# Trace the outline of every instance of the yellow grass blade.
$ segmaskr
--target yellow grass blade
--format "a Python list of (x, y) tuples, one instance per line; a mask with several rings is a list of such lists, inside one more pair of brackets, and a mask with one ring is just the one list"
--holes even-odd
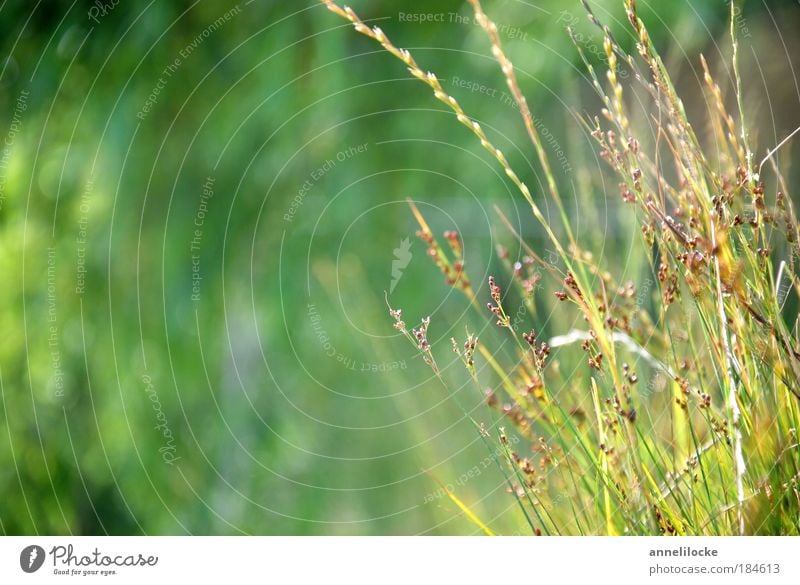
[(457, 496), (435, 477), (431, 476), (446, 494), (470, 520), (478, 526), (487, 536), (496, 536), (494, 532), (473, 513), (466, 504), (463, 503)]

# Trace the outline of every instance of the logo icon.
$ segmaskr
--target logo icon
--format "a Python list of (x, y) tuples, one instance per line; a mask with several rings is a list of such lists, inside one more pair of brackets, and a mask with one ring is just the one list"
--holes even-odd
[(23, 571), (27, 573), (32, 573), (37, 571), (43, 564), (45, 560), (45, 551), (41, 546), (35, 545), (30, 545), (23, 549), (20, 555), (20, 565)]
[(393, 292), (403, 274), (404, 269), (408, 266), (412, 258), (412, 255), (410, 251), (411, 243), (409, 238), (404, 238), (400, 243), (399, 247), (393, 250), (394, 256), (391, 273), (392, 279), (390, 285), (390, 294)]

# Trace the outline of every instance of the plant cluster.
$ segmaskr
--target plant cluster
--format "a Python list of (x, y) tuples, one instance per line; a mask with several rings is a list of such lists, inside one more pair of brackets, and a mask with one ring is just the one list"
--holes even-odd
[[(581, 52), (589, 78), (603, 105), (600, 115), (582, 119), (618, 182), (618, 193), (642, 230), (636, 250), (652, 276), (642, 285), (616, 277), (625, 267), (609, 265), (581, 245), (575, 235), (532, 114), (494, 25), (477, 0), (469, 0), (514, 100), (546, 180), (546, 192), (534, 195), (482, 128), (406, 50), (397, 48), (380, 28), (367, 26), (352, 9), (323, 0), (328, 7), (395, 56), (447, 106), (505, 171), (531, 209), (555, 253), (544, 257), (525, 243), (498, 209), (499, 218), (525, 253), (515, 260), (504, 247), (497, 254), (506, 271), (475, 290), (467, 274), (460, 235), (445, 231), (443, 248), (413, 203), (421, 237), (448, 284), (461, 291), (483, 318), (488, 318), (512, 340), (513, 355), (494, 353), (472, 334), (452, 344), (490, 408), (497, 409), (524, 440), (511, 447), (504, 426), (491, 429), (476, 423), (484, 440), (500, 444), (499, 464), (532, 534), (798, 534), (800, 527), (800, 460), (797, 431), (800, 420), (800, 351), (797, 316), (785, 314), (786, 296), (799, 294), (800, 235), (787, 184), (771, 150), (760, 162), (755, 159), (743, 107), (733, 13), (731, 23), (735, 108), (730, 107), (702, 57), (710, 132), (699, 138), (633, 0), (624, 2), (637, 49), (628, 54), (586, 3), (588, 18), (603, 34), (603, 76)], [(585, 325), (545, 339), (536, 308), (548, 296), (553, 310), (570, 312)], [(396, 309), (390, 309), (396, 325), (417, 346), (441, 380), (428, 338), (429, 318), (409, 334)], [(652, 113), (648, 129), (633, 121), (627, 96), (634, 84), (648, 96)], [(514, 318), (503, 283), (508, 282), (527, 309), (522, 319)], [(545, 219), (539, 204), (544, 197), (556, 206), (563, 224), (556, 228)], [(584, 366), (577, 372), (559, 365), (582, 351)]]

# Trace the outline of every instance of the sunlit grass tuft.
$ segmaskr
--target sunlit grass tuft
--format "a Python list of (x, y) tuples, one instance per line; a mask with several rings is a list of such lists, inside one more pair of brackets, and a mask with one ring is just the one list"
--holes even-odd
[[(731, 25), (736, 112), (730, 112), (705, 60), (701, 58), (709, 106), (708, 135), (698, 137), (633, 0), (623, 3), (636, 41), (636, 54), (628, 54), (585, 4), (589, 19), (603, 33), (606, 71), (602, 76), (574, 43), (603, 106), (601, 114), (583, 120), (601, 155), (618, 178), (619, 196), (641, 229), (637, 247), (629, 253), (647, 265), (652, 276), (642, 283), (620, 281), (625, 267), (583, 249), (575, 236), (534, 120), (494, 25), (477, 0), (469, 0), (509, 88), (546, 179), (546, 193), (533, 194), (484, 131), (442, 87), (436, 75), (421, 68), (408, 51), (396, 47), (379, 28), (367, 27), (351, 9), (323, 0), (329, 8), (395, 56), (445, 104), (500, 165), (529, 205), (555, 252), (544, 256), (520, 241), (524, 254), (516, 260), (504, 248), (498, 252), (506, 271), (482, 286), (469, 279), (458, 234), (447, 231), (443, 247), (413, 203), (420, 237), (449, 285), (464, 293), (481, 318), (488, 318), (512, 341), (513, 352), (496, 352), (473, 336), (451, 343), (490, 408), (499, 409), (530, 449), (512, 448), (502, 427), (491, 431), (475, 423), (483, 439), (497, 442), (498, 461), (530, 531), (535, 534), (798, 534), (800, 527), (800, 459), (797, 434), (800, 399), (800, 354), (797, 317), (783, 313), (787, 294), (800, 294), (797, 274), (800, 239), (788, 187), (773, 157), (774, 149), (756, 167), (743, 109), (734, 29)], [(619, 72), (623, 67), (650, 98), (651, 120), (634, 123)], [(537, 308), (543, 305), (581, 320), (586, 327), (543, 338)], [(396, 325), (418, 349), (446, 387), (427, 337), (429, 318), (409, 333), (397, 309), (390, 309)], [(557, 206), (563, 225), (557, 230), (547, 222), (538, 204), (544, 197)], [(513, 319), (508, 284), (527, 309), (525, 320)], [(455, 494), (447, 493), (487, 533), (491, 532)], [(500, 224), (519, 237), (498, 209)], [(583, 362), (577, 370), (559, 364)]]

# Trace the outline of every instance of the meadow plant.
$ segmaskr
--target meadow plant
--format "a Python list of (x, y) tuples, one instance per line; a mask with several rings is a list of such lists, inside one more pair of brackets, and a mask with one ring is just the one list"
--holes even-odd
[[(730, 108), (705, 59), (701, 58), (709, 116), (699, 137), (632, 0), (623, 3), (636, 43), (629, 54), (585, 3), (587, 16), (603, 37), (603, 76), (574, 43), (603, 107), (597, 116), (583, 117), (584, 126), (617, 179), (619, 196), (641, 229), (634, 255), (650, 269), (642, 289), (633, 281), (620, 282), (622, 266), (609, 265), (578, 243), (533, 116), (495, 26), (477, 0), (469, 1), (507, 85), (546, 180), (544, 192), (534, 196), (484, 130), (408, 51), (396, 47), (380, 28), (367, 26), (352, 9), (324, 0), (326, 6), (396, 57), (447, 106), (504, 170), (531, 209), (553, 252), (543, 254), (526, 244), (498, 208), (498, 218), (525, 253), (515, 260), (503, 246), (497, 252), (506, 272), (479, 286), (468, 278), (460, 235), (449, 230), (442, 246), (413, 202), (410, 207), (420, 226), (418, 234), (448, 284), (463, 293), (483, 319), (489, 317), (514, 348), (512, 354), (493, 351), (473, 335), (451, 343), (490, 408), (497, 409), (523, 441), (510, 443), (505, 428), (475, 425), (497, 459), (531, 534), (662, 534), (671, 535), (800, 534), (800, 354), (798, 317), (787, 312), (787, 296), (800, 294), (797, 260), (800, 256), (800, 235), (787, 184), (775, 160), (776, 146), (757, 162), (746, 123), (735, 35), (736, 12), (730, 9), (735, 107)], [(429, 317), (409, 332), (398, 309), (389, 309), (396, 326), (417, 347), (440, 380), (442, 375), (428, 339)], [(586, 326), (544, 338), (538, 316), (542, 306), (571, 314)], [(628, 96), (634, 84), (648, 96), (651, 116), (648, 128), (631, 115)], [(527, 309), (520, 319), (513, 316), (503, 282), (508, 282)], [(556, 206), (563, 225), (551, 226), (539, 207), (545, 198)], [(493, 533), (454, 493), (447, 494), (484, 532)], [(583, 362), (578, 371), (561, 366), (568, 360)], [(643, 384), (640, 369), (659, 383)]]

